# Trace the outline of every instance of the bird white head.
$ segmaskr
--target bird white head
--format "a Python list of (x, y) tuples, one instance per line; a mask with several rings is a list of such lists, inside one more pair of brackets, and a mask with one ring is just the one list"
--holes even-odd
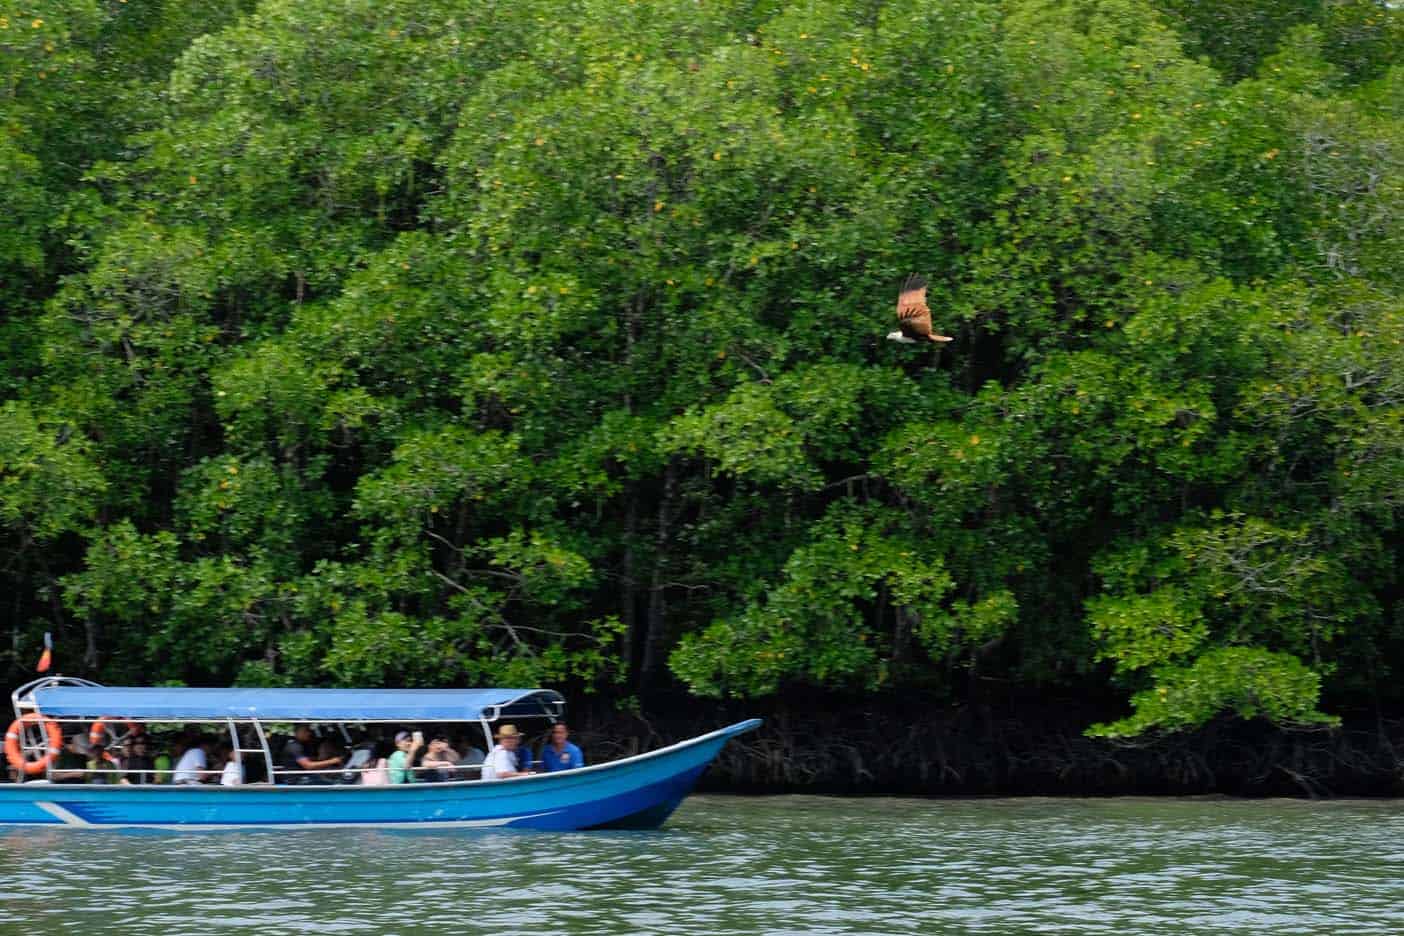
[(901, 331), (894, 331), (886, 334), (886, 339), (889, 340), (901, 343), (918, 343), (913, 339), (903, 335)]

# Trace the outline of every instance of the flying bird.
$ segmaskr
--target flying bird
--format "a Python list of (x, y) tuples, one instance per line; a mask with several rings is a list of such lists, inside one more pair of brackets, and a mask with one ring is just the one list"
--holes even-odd
[(931, 312), (926, 303), (927, 281), (919, 274), (910, 274), (899, 291), (896, 309), (899, 330), (886, 335), (886, 339), (902, 343), (915, 343), (922, 341), (941, 343), (953, 341), (951, 337), (933, 333)]

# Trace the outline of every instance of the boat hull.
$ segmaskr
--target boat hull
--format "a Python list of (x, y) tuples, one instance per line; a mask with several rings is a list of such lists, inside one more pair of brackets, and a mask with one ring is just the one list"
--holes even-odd
[(603, 828), (655, 828), (667, 819), (728, 740), (761, 724), (753, 719), (654, 752), (581, 769), (495, 782), (418, 783), (383, 787), (343, 786), (171, 786), (73, 785), (40, 783), (0, 784), (0, 826), (185, 829), (330, 827), (493, 828), (564, 830)]

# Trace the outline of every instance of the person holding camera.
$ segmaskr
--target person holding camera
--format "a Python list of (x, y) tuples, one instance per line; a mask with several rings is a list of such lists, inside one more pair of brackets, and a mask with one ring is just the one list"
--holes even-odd
[(415, 778), (413, 769), (415, 756), (424, 745), (423, 732), (402, 730), (393, 737), (396, 749), (391, 755), (388, 762), (389, 783), (396, 784), (414, 782)]

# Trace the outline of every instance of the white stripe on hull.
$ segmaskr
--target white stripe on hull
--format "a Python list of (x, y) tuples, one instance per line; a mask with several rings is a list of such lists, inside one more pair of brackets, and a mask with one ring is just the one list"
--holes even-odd
[(112, 823), (93, 823), (85, 820), (63, 807), (51, 802), (35, 802), (36, 806), (70, 826), (97, 829), (119, 829), (130, 828), (166, 831), (198, 831), (326, 829), (356, 828), (365, 829), (450, 829), (504, 827), (521, 820), (553, 815), (565, 810), (555, 810), (512, 816), (473, 820), (418, 820), (383, 822), (322, 822), (318, 821), (277, 823), (197, 823), (169, 824), (116, 822)]
[(63, 807), (51, 802), (37, 801), (33, 804), (45, 812), (57, 818), (67, 825), (79, 827), (91, 827), (92, 824)]

